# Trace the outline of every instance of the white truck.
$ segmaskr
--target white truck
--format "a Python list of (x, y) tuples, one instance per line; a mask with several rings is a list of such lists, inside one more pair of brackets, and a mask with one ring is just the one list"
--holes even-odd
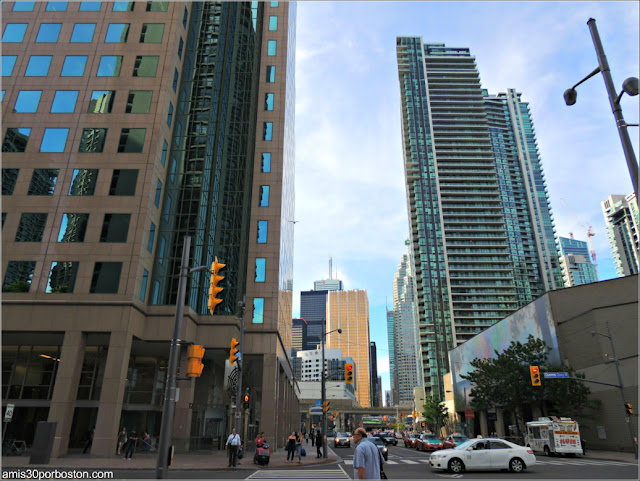
[(573, 455), (583, 453), (578, 423), (570, 418), (550, 416), (552, 417), (541, 417), (536, 421), (526, 423), (527, 431), (525, 438), (525, 445), (529, 447), (534, 451), (542, 452), (548, 456), (555, 454), (566, 454)]

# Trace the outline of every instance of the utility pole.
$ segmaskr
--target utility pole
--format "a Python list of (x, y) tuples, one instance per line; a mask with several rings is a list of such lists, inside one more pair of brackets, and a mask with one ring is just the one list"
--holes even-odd
[(241, 434), (242, 414), (241, 402), (242, 396), (242, 365), (244, 361), (244, 335), (245, 327), (244, 323), (245, 311), (245, 304), (244, 299), (238, 303), (241, 310), (240, 314), (241, 316), (239, 320), (241, 325), (240, 330), (240, 338), (239, 351), (241, 355), (239, 359), (236, 361), (237, 377), (236, 404), (235, 415), (236, 432)]
[(327, 458), (327, 451), (326, 447), (327, 441), (326, 436), (327, 426), (325, 405), (326, 397), (326, 380), (325, 357), (326, 328), (326, 319), (322, 319), (322, 332), (321, 345), (322, 349), (321, 372), (321, 394), (323, 411), (322, 416), (322, 431), (321, 435), (323, 440), (323, 458)]

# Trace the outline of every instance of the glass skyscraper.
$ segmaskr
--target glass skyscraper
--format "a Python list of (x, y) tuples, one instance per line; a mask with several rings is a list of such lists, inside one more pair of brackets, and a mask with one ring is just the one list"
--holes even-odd
[(474, 58), (469, 49), (448, 47), (443, 44), (424, 44), (421, 37), (397, 37), (397, 48), (402, 114), (404, 163), (412, 249), (416, 282), (423, 378), (426, 394), (444, 396), (443, 376), (449, 371), (448, 350), (464, 342), (546, 291), (562, 287), (555, 237), (547, 194), (528, 108), (515, 91), (491, 97), (482, 89)]
[(572, 287), (578, 285), (592, 283), (598, 281), (596, 266), (590, 262), (590, 260), (587, 242), (571, 238), (559, 237), (560, 255), (560, 263), (565, 287)]
[(629, 275), (637, 274), (639, 270), (639, 265), (638, 249), (639, 245), (638, 234), (639, 216), (637, 199), (633, 193), (626, 196), (622, 195), (610, 195), (601, 205), (607, 228), (607, 233), (618, 276), (623, 277)]

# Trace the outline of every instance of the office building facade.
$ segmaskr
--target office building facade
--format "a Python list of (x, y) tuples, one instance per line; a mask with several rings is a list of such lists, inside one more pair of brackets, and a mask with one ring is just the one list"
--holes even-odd
[(398, 402), (398, 384), (396, 366), (395, 332), (395, 314), (393, 310), (387, 310), (387, 329), (389, 352), (390, 386), (391, 401), (395, 406)]
[(583, 284), (593, 283), (598, 281), (596, 266), (591, 263), (590, 260), (587, 242), (582, 241), (572, 238), (559, 237), (560, 254), (560, 263), (565, 287), (571, 287)]
[(307, 328), (308, 326), (306, 320), (303, 318), (294, 318), (292, 321), (292, 338), (291, 348), (292, 356), (296, 356), (293, 353), (304, 350), (307, 343)]
[(380, 407), (380, 400), (378, 396), (379, 387), (378, 384), (379, 381), (377, 365), (377, 350), (375, 342), (370, 342), (370, 350), (369, 354), (370, 362), (370, 376), (371, 382), (370, 389), (371, 407)]
[(333, 279), (314, 281), (314, 290), (308, 291), (301, 291), (300, 314), (307, 322), (307, 342), (304, 347), (305, 350), (315, 349), (321, 342), (322, 325), (327, 317), (327, 292), (331, 291), (342, 290), (343, 286), (342, 281)]
[(626, 196), (620, 195), (612, 195), (601, 203), (611, 249), (618, 276), (622, 277), (638, 273), (639, 264), (638, 251), (639, 246), (638, 233), (639, 216), (637, 199), (633, 193)]
[(224, 375), (231, 337), (239, 337), (239, 302), (245, 300), (244, 382), (252, 397), (249, 434), (260, 429), (276, 446), (297, 423), (295, 386), (290, 356), (291, 334), (293, 227), (283, 219), (293, 219), (295, 2), (142, 2), (3, 2), (3, 96), (3, 252), (3, 327), (3, 403), (15, 404), (15, 422), (8, 424), (7, 435), (32, 442), (37, 420), (58, 422), (53, 456), (61, 456), (78, 444), (89, 426), (96, 425), (91, 455), (112, 456), (120, 426), (159, 435), (162, 407), (184, 237), (191, 236), (189, 266), (210, 266), (215, 257), (224, 264), (221, 299), (212, 317), (207, 310), (209, 276), (200, 270), (189, 277), (181, 339), (205, 345), (203, 376), (192, 382), (181, 382), (173, 431), (176, 450), (211, 448), (229, 431), (232, 413)]
[(443, 377), (449, 370), (447, 352), (508, 315), (547, 289), (556, 289), (562, 286), (551, 216), (530, 115), (526, 106), (514, 90), (491, 99), (482, 88), (475, 61), (468, 48), (454, 48), (439, 44), (424, 44), (421, 37), (397, 37), (397, 52), (402, 110), (404, 164), (412, 249), (416, 280), (423, 382), (427, 395), (437, 394), (444, 399)]

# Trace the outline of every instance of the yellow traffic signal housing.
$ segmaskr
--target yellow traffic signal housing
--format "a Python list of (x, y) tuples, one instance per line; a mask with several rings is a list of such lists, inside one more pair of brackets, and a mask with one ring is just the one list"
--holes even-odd
[(231, 365), (234, 365), (238, 358), (237, 354), (239, 351), (237, 348), (238, 344), (239, 346), (239, 341), (236, 340), (238, 339), (232, 338), (230, 348), (230, 352), (229, 361)]
[(351, 384), (353, 384), (353, 364), (351, 363), (346, 363), (345, 366), (345, 382)]
[(631, 403), (625, 403), (625, 408), (627, 416), (628, 415), (633, 415), (634, 411)]
[(328, 412), (330, 403), (329, 401), (324, 401), (323, 406), (323, 412)]
[(200, 345), (189, 345), (187, 352), (187, 377), (200, 377), (203, 369), (202, 359), (204, 355), (205, 349)]
[(338, 412), (336, 411), (334, 411), (334, 417), (337, 417), (338, 416)]
[(213, 264), (212, 262), (208, 304), (208, 307), (210, 314), (213, 314), (216, 306), (222, 302), (222, 299), (218, 299), (217, 296), (224, 288), (218, 286), (218, 283), (225, 278), (217, 273), (226, 265), (218, 262), (217, 257), (215, 257)]
[(533, 386), (541, 386), (541, 381), (539, 367), (537, 366), (530, 366), (530, 371), (531, 381)]

